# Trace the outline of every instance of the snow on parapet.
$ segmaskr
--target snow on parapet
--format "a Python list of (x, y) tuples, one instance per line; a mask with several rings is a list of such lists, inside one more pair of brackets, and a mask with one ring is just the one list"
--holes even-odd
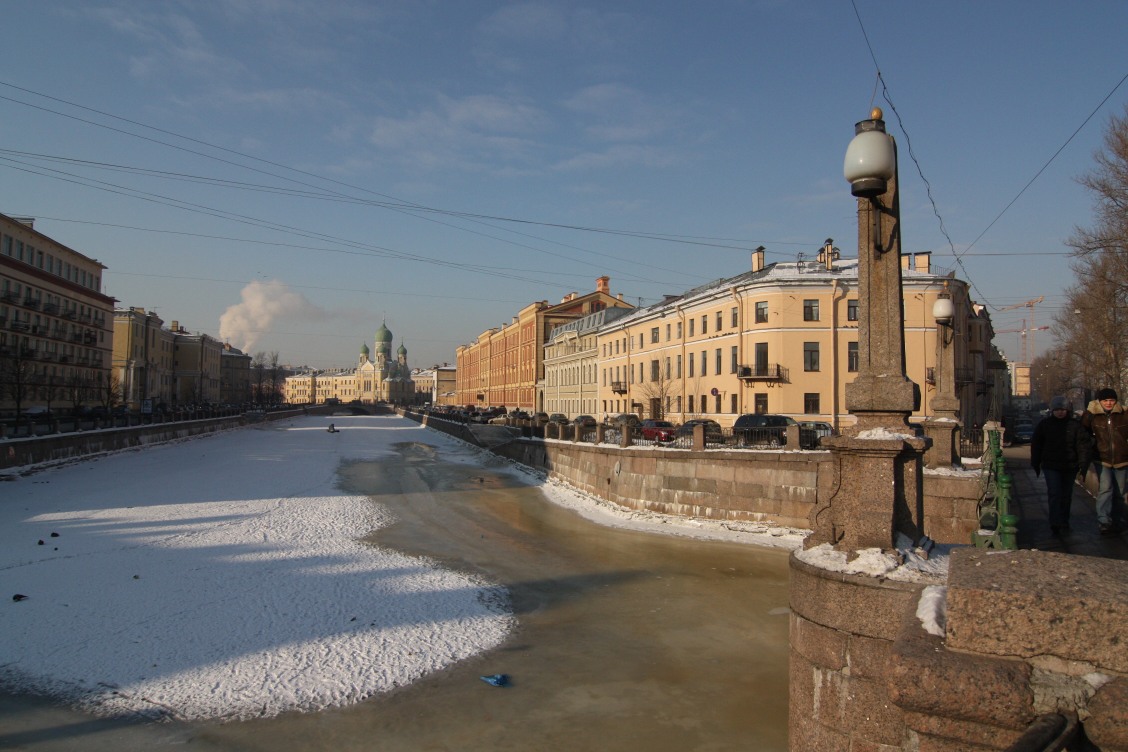
[(857, 434), (854, 438), (868, 440), (912, 439), (916, 437), (912, 434), (896, 432), (890, 430), (884, 427), (878, 427), (876, 428), (868, 429)]

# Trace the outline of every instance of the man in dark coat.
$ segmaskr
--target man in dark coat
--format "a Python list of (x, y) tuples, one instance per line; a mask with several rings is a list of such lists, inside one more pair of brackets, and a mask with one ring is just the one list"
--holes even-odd
[(1099, 488), (1096, 499), (1096, 511), (1101, 534), (1115, 534), (1122, 528), (1126, 514), (1124, 497), (1128, 489), (1128, 413), (1119, 403), (1117, 393), (1111, 387), (1097, 391), (1096, 399), (1091, 402), (1082, 416), (1082, 425), (1091, 433), (1094, 442), (1095, 468), (1099, 475)]
[(1036, 475), (1044, 473), (1047, 489), (1050, 526), (1055, 536), (1070, 529), (1069, 521), (1074, 481), (1080, 471), (1084, 472), (1088, 467), (1092, 450), (1091, 435), (1071, 414), (1070, 404), (1064, 396), (1056, 396), (1050, 401), (1051, 414), (1036, 425), (1031, 442), (1031, 465)]

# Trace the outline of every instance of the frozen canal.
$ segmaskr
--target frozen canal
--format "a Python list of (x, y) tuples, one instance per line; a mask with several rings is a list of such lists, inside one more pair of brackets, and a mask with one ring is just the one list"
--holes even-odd
[[(362, 750), (567, 749), (632, 750), (787, 749), (787, 552), (730, 541), (710, 541), (595, 524), (572, 510), (587, 502), (434, 432), (395, 417), (303, 419), (50, 469), (0, 484), (0, 584), (29, 598), (3, 606), (0, 669), (9, 689), (64, 691), (95, 713), (80, 712), (23, 691), (0, 696), (0, 747), (34, 750)], [(508, 673), (512, 685), (495, 689), (478, 677)], [(135, 720), (144, 705), (160, 722)], [(323, 431), (331, 419), (342, 432)]]

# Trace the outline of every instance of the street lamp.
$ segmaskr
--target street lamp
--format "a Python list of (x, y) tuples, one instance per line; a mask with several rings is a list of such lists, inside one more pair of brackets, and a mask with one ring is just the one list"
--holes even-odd
[(888, 191), (888, 182), (896, 177), (896, 151), (894, 142), (885, 130), (882, 109), (874, 107), (869, 118), (855, 124), (855, 136), (848, 146), (844, 162), (843, 175), (851, 185), (851, 192), (855, 197), (869, 199), (871, 206), (873, 248), (880, 254), (887, 250), (880, 241), (880, 217), (883, 210), (879, 198)]
[(954, 332), (954, 323), (955, 309), (951, 299), (948, 295), (941, 295), (935, 302), (933, 306), (933, 316), (937, 324), (940, 328), (943, 343), (946, 345), (951, 343)]

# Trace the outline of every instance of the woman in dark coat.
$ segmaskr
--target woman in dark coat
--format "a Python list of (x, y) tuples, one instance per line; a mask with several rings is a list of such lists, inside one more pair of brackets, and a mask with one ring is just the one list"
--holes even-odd
[(1065, 397), (1056, 396), (1050, 401), (1051, 414), (1036, 426), (1031, 443), (1031, 465), (1036, 475), (1044, 473), (1047, 486), (1049, 517), (1052, 532), (1057, 535), (1070, 528), (1069, 522), (1074, 480), (1080, 472), (1088, 467), (1091, 454), (1091, 435), (1071, 413), (1069, 402)]

